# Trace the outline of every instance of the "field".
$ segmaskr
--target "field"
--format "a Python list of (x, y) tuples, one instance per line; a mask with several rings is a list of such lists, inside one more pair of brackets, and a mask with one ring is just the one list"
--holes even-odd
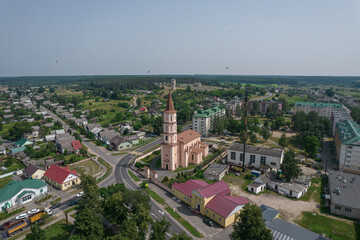
[(65, 220), (60, 220), (62, 221), (57, 222), (46, 228), (45, 229), (46, 236), (45, 239), (57, 240), (68, 239), (68, 238), (72, 231), (74, 227), (74, 225), (66, 225), (66, 224)]
[(331, 239), (338, 240), (358, 239), (360, 235), (360, 227), (358, 223), (354, 222), (351, 223), (347, 221), (342, 221), (338, 220), (311, 212), (303, 212), (302, 217), (296, 221), (300, 225), (309, 230), (321, 234), (326, 234), (327, 237), (331, 237)]
[(296, 102), (306, 102), (307, 100), (307, 96), (303, 96), (295, 95), (291, 97), (290, 97), (286, 94), (279, 94), (279, 98), (284, 98), (288, 103), (289, 104), (294, 104)]
[(92, 160), (86, 160), (86, 161), (79, 163), (75, 163), (75, 164), (70, 166), (69, 168), (72, 170), (76, 170), (79, 174), (86, 174), (92, 176), (99, 172), (100, 170), (100, 169), (99, 165)]

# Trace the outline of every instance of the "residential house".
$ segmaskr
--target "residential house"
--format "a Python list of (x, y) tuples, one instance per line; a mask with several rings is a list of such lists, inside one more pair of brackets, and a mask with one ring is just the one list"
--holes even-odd
[(219, 181), (227, 174), (229, 170), (229, 166), (225, 164), (221, 164), (213, 163), (204, 171), (204, 178), (210, 180), (214, 180)]
[(22, 181), (16, 181), (12, 180), (6, 185), (0, 189), (0, 211), (4, 211), (8, 208), (24, 204), (31, 201), (35, 198), (44, 194), (48, 191), (47, 185), (44, 181), (37, 179), (29, 179)]
[(343, 106), (342, 104), (332, 103), (320, 103), (314, 102), (316, 103), (310, 102), (296, 102), (295, 105), (295, 113), (299, 111), (303, 111), (306, 115), (310, 112), (312, 111), (317, 112), (319, 116), (326, 117), (330, 119), (331, 118), (332, 112), (333, 110), (343, 108)]
[(40, 128), (39, 126), (32, 126), (32, 131), (33, 129), (32, 134), (32, 136), (36, 138), (37, 137), (39, 136), (39, 132)]
[(40, 179), (42, 178), (44, 173), (45, 173), (45, 170), (31, 164), (30, 163), (24, 171), (24, 174), (26, 178), (33, 179)]
[(33, 143), (33, 142), (26, 140), (28, 139), (22, 138), (21, 139), (14, 143), (15, 148), (16, 147), (20, 147), (28, 145), (32, 145)]
[(51, 135), (47, 135), (45, 136), (46, 142), (55, 141), (55, 134)]
[(72, 141), (71, 144), (75, 153), (77, 154), (79, 153), (81, 148), (83, 148), (83, 147), (79, 140), (74, 140), (76, 141)]
[(44, 179), (49, 183), (57, 188), (61, 190), (65, 190), (73, 186), (78, 185), (81, 183), (80, 177), (77, 173), (76, 170), (71, 170), (67, 167), (60, 167), (55, 165), (51, 165), (44, 174)]
[(88, 124), (87, 119), (75, 119), (75, 123), (79, 126), (83, 126), (87, 124)]
[(115, 150), (119, 151), (124, 149), (131, 148), (135, 145), (139, 143), (139, 138), (137, 135), (133, 135), (122, 137), (121, 137), (117, 135), (112, 139), (110, 144), (109, 146), (111, 150)]
[(19, 147), (10, 149), (10, 153), (13, 155), (15, 155), (19, 153), (24, 151), (26, 148), (26, 146), (23, 146)]
[(212, 184), (209, 184), (201, 180), (189, 180), (184, 183), (174, 183), (172, 186), (172, 194), (201, 213), (202, 215), (206, 216), (219, 224), (224, 227), (231, 225), (235, 220), (236, 214), (238, 214), (246, 203), (251, 202), (247, 199), (242, 197), (237, 197), (230, 195), (231, 192), (228, 186), (224, 181), (220, 181)]
[[(259, 168), (263, 165), (270, 167), (272, 169), (280, 169), (284, 156), (284, 150), (278, 149), (274, 149), (258, 147), (250, 145), (247, 145), (246, 148), (245, 161), (245, 165), (248, 167), (253, 166), (251, 167)], [(228, 155), (227, 160), (229, 164), (242, 165), (244, 161), (243, 144), (238, 143), (234, 143), (227, 151)]]
[(114, 130), (106, 130), (99, 132), (99, 140), (108, 145), (110, 144), (112, 139), (116, 136), (120, 136), (120, 134)]

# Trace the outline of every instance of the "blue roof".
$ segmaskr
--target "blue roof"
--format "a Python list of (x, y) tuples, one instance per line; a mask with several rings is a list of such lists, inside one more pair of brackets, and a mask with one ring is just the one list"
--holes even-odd
[(24, 146), (20, 146), (22, 147), (14, 148), (10, 150), (12, 154), (22, 152), (27, 148)]

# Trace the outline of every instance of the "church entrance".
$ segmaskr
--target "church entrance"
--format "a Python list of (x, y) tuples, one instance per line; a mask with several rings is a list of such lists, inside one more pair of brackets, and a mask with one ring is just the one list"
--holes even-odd
[(168, 164), (166, 164), (166, 170), (168, 170)]

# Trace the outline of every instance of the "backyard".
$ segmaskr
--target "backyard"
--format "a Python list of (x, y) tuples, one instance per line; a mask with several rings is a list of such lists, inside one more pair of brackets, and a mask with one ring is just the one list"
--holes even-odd
[(76, 170), (80, 175), (86, 174), (92, 176), (99, 172), (100, 170), (100, 166), (92, 160), (90, 159), (85, 161), (77, 163), (76, 163), (68, 167), (72, 170)]

